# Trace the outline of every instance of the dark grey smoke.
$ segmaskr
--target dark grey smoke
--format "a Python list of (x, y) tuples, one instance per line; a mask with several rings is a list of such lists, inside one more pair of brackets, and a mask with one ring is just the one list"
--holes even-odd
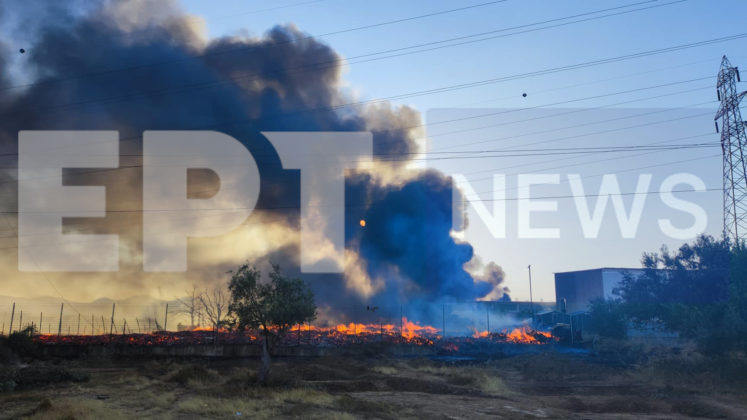
[[(91, 129), (119, 130), (123, 168), (112, 171), (66, 171), (67, 184), (106, 184), (109, 208), (140, 209), (141, 202), (140, 136), (144, 130), (210, 129), (224, 132), (242, 141), (255, 156), (263, 179), (258, 207), (283, 216), (297, 226), (299, 195), (299, 173), (283, 170), (275, 152), (259, 131), (374, 131), (374, 153), (408, 156), (418, 148), (407, 127), (421, 124), (419, 115), (410, 109), (393, 110), (387, 107), (335, 110), (335, 105), (351, 101), (339, 92), (340, 67), (332, 64), (340, 57), (328, 46), (307, 36), (292, 26), (275, 26), (261, 38), (226, 37), (205, 42), (196, 35), (192, 25), (170, 1), (130, 2), (112, 1), (83, 15), (69, 10), (39, 15), (26, 38), (33, 41), (20, 61), (24, 74), (36, 76), (32, 87), (12, 88), (16, 81), (0, 79), (0, 144), (4, 152), (15, 152), (18, 130)], [(451, 180), (438, 172), (425, 172), (402, 185), (381, 185), (364, 174), (348, 180), (346, 222), (349, 247), (359, 250), (370, 276), (386, 279), (386, 286), (367, 300), (346, 289), (342, 277), (334, 275), (309, 276), (321, 305), (338, 314), (351, 307), (361, 308), (370, 300), (385, 302), (392, 308), (404, 302), (472, 300), (485, 296), (496, 286), (499, 278), (476, 282), (462, 267), (474, 255), (471, 245), (457, 243), (448, 235), (451, 227)], [(110, 213), (100, 221), (72, 221), (90, 231), (118, 233), (140, 250), (140, 215), (135, 213)], [(298, 249), (283, 249), (265, 257), (267, 261), (281, 262), (289, 272), (297, 272)], [(6, 21), (23, 22), (33, 18), (36, 6), (31, 9), (4, 9)], [(7, 73), (8, 55), (17, 50), (1, 44), (0, 78)], [(207, 277), (214, 279), (229, 267), (200, 267)], [(133, 263), (128, 279), (137, 287), (140, 267)], [(15, 186), (6, 182), (3, 190), (12, 197)], [(356, 229), (359, 219), (369, 222), (365, 230)], [(6, 200), (6, 207), (13, 208), (16, 203)], [(59, 7), (64, 2), (49, 1)]]

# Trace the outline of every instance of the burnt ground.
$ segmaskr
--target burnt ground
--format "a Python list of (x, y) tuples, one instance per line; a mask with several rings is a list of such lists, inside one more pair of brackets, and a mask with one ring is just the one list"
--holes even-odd
[(98, 359), (36, 362), (13, 371), (13, 386), (0, 387), (0, 418), (279, 418), (560, 418), (629, 419), (638, 418), (747, 418), (747, 390), (744, 385), (744, 362), (729, 366), (681, 356), (625, 366), (578, 355), (566, 355), (549, 352), (508, 357), (495, 360), (435, 360), (424, 358), (347, 356), (281, 359), (274, 362), (271, 383), (263, 388), (255, 384), (256, 360), (120, 360)]

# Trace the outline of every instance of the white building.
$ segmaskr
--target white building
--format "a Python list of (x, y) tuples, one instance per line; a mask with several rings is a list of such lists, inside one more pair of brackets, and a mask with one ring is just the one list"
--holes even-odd
[(555, 285), (556, 301), (559, 309), (573, 312), (585, 310), (591, 301), (598, 298), (610, 299), (615, 297), (612, 290), (616, 289), (626, 273), (636, 277), (642, 274), (644, 270), (640, 268), (599, 268), (586, 270), (555, 273)]

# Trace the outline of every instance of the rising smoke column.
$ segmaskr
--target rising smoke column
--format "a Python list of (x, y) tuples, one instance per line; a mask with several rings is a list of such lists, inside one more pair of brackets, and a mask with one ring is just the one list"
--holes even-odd
[[(14, 49), (2, 44), (0, 106), (0, 145), (5, 153), (15, 153), (18, 130), (119, 130), (121, 142), (121, 169), (109, 171), (66, 171), (66, 181), (71, 185), (106, 185), (108, 209), (127, 209), (131, 212), (109, 212), (104, 219), (72, 220), (67, 226), (90, 233), (118, 233), (121, 238), (121, 272), (113, 274), (49, 274), (55, 282), (79, 299), (146, 293), (171, 300), (193, 282), (206, 286), (225, 281), (225, 271), (246, 259), (263, 264), (276, 261), (292, 274), (298, 274), (298, 214), (300, 183), (298, 172), (283, 170), (279, 159), (260, 131), (372, 131), (375, 155), (382, 157), (369, 171), (359, 171), (348, 179), (346, 205), (347, 258), (345, 275), (306, 275), (316, 292), (320, 305), (336, 316), (345, 316), (344, 304), (360, 306), (372, 300), (395, 303), (415, 301), (470, 300), (502, 294), (500, 268), (491, 267), (491, 279), (473, 277), (463, 268), (473, 257), (472, 247), (451, 238), (452, 179), (433, 171), (405, 171), (407, 159), (417, 154), (422, 125), (419, 113), (408, 107), (393, 108), (386, 103), (341, 107), (356, 100), (341, 92), (341, 58), (334, 50), (290, 25), (276, 26), (260, 37), (241, 35), (206, 40), (200, 18), (185, 15), (173, 1), (116, 0), (73, 7), (54, 1), (45, 2), (57, 12), (37, 14), (43, 6), (22, 4), (4, 10), (3, 18), (18, 30), (25, 22), (35, 22), (25, 34), (27, 54), (13, 58)], [(189, 250), (190, 268), (186, 276), (143, 273), (141, 265), (141, 210), (142, 181), (140, 136), (144, 130), (198, 130), (218, 130), (239, 139), (254, 155), (262, 177), (258, 208), (246, 223), (245, 230), (221, 239), (191, 241)], [(11, 281), (5, 293), (25, 293), (33, 283), (44, 287), (38, 277), (16, 272), (15, 249), (2, 255), (2, 274)], [(198, 191), (217, 188), (215, 179), (207, 175), (190, 178)], [(3, 182), (3, 197), (15, 197), (15, 184)], [(17, 203), (6, 199), (5, 210), (14, 211)], [(368, 221), (364, 230), (357, 225), (360, 219)]]

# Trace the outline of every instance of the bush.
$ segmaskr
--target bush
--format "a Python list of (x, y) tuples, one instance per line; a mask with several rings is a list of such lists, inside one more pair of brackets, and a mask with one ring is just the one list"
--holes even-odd
[(604, 337), (620, 339), (627, 337), (627, 324), (626, 317), (621, 304), (617, 301), (598, 299), (592, 302), (590, 308), (590, 331)]
[(14, 332), (7, 337), (2, 339), (2, 343), (0, 343), (0, 347), (5, 347), (20, 357), (27, 358), (37, 358), (39, 355), (39, 347), (37, 343), (33, 341), (33, 335), (35, 331), (33, 327), (29, 327), (23, 330)]

